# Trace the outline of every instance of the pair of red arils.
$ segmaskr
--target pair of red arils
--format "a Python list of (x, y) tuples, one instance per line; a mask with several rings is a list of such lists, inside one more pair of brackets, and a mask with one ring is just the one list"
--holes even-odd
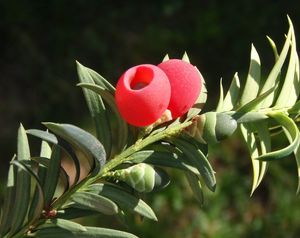
[(149, 64), (146, 64), (135, 66), (127, 70), (120, 78), (117, 84), (115, 96), (117, 106), (121, 115), (129, 124), (141, 127), (150, 125), (157, 121), (164, 113), (167, 109), (171, 111), (172, 119), (175, 119), (185, 114), (193, 105), (197, 99), (201, 91), (202, 83), (202, 77), (196, 67), (185, 61), (177, 59), (171, 59), (161, 63), (157, 66)]

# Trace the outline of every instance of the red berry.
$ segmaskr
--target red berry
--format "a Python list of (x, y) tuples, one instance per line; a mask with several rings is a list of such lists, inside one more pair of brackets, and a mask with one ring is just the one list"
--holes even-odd
[(142, 64), (128, 69), (120, 78), (117, 84), (115, 96), (117, 107), (122, 117), (130, 124), (137, 126), (147, 126), (158, 120), (168, 107), (171, 93), (171, 89), (169, 81), (165, 73), (161, 69), (154, 65), (148, 64)]
[(173, 119), (177, 118), (181, 116), (187, 112), (194, 104), (198, 97), (200, 93), (203, 79), (198, 71), (195, 66), (185, 61), (177, 59), (171, 59), (162, 63), (157, 66), (160, 68), (166, 73), (170, 82), (171, 88), (171, 97), (170, 102), (168, 108), (171, 111)]

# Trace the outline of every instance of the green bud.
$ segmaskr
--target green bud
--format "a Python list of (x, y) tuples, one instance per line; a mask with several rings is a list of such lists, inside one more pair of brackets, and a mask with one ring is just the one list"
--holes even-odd
[(139, 163), (141, 164), (137, 164), (125, 169), (115, 171), (114, 176), (115, 177), (120, 180), (126, 183), (133, 188), (139, 192), (148, 192), (152, 191), (155, 185), (155, 179), (156, 173), (153, 167), (149, 165), (144, 163)]
[(216, 120), (216, 125), (215, 129), (216, 135), (217, 140), (220, 141), (225, 139), (233, 134), (237, 127), (237, 121), (227, 114), (223, 113), (217, 113)]
[(198, 140), (199, 142), (213, 144), (217, 143), (233, 134), (237, 127), (237, 122), (229, 115), (225, 113), (207, 112), (207, 113), (197, 116), (193, 118), (193, 124), (186, 130), (188, 134)]

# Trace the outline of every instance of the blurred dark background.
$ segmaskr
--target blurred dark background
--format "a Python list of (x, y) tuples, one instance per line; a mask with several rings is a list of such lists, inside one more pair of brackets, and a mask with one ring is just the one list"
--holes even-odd
[[(254, 43), (261, 57), (264, 74), (268, 72), (273, 63), (273, 55), (265, 36), (271, 36), (280, 49), (288, 28), (286, 15), (289, 14), (294, 23), (296, 34), (300, 29), (299, 1), (264, 0), (248, 1), (244, 0), (222, 1), (211, 0), (193, 1), (176, 0), (158, 1), (104, 1), (64, 0), (34, 1), (0, 0), (0, 173), (2, 188), (7, 174), (8, 163), (16, 149), (16, 141), (17, 129), (21, 121), (26, 128), (41, 128), (41, 121), (67, 122), (87, 126), (88, 113), (80, 89), (75, 86), (78, 80), (76, 75), (75, 60), (95, 70), (114, 84), (122, 72), (133, 65), (144, 63), (158, 64), (167, 52), (173, 58), (179, 58), (187, 50), (192, 63), (198, 66), (206, 80), (209, 92), (207, 110), (214, 107), (218, 96), (219, 81), (222, 76), (226, 88), (234, 73), (238, 70), (241, 80), (247, 74), (251, 43)], [(251, 183), (251, 166), (245, 148), (235, 136), (231, 141), (225, 142), (212, 158), (217, 172), (218, 188), (215, 194), (209, 195), (205, 207), (200, 209), (194, 201), (180, 175), (174, 174), (174, 183), (163, 193), (149, 198), (157, 212), (161, 223), (137, 222), (130, 228), (142, 237), (225, 237), (300, 237), (300, 215), (299, 200), (294, 194), (296, 187), (296, 173), (294, 161), (277, 163), (271, 166), (269, 173), (261, 187), (253, 197), (249, 198)]]

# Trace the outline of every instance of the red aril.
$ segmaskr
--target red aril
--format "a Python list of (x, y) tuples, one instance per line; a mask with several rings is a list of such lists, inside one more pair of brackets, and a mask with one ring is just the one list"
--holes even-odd
[(129, 124), (140, 127), (149, 125), (158, 120), (168, 107), (171, 93), (171, 89), (169, 81), (165, 73), (157, 66), (149, 64), (144, 64), (142, 65), (134, 66), (126, 71), (120, 78), (117, 84), (115, 96), (117, 106), (121, 115)]
[(158, 67), (162, 69), (166, 74), (170, 82), (171, 88), (171, 95), (170, 102), (168, 108), (171, 111), (173, 119), (177, 118), (181, 116), (187, 112), (194, 104), (198, 97), (201, 91), (202, 83), (203, 79), (198, 71), (195, 66), (185, 61), (177, 59), (170, 59), (158, 65)]

